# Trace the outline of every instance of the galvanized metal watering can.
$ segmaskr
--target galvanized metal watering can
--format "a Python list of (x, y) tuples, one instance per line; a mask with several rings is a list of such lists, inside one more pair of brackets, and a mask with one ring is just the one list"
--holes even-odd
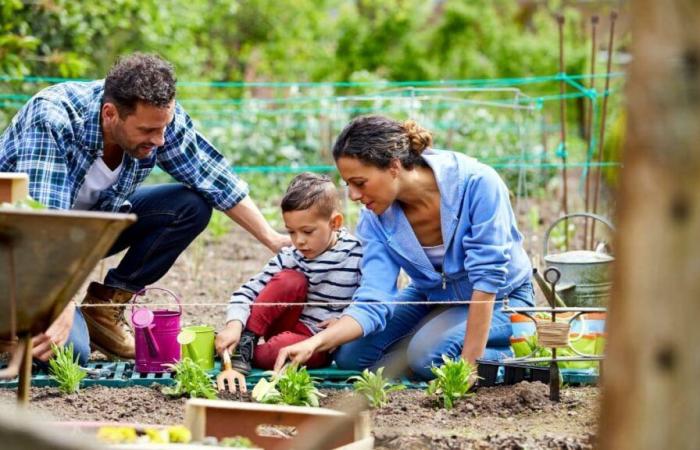
[(576, 217), (584, 217), (591, 218), (604, 224), (614, 232), (614, 227), (608, 220), (601, 216), (589, 213), (574, 213), (563, 216), (555, 221), (545, 233), (543, 255), (546, 268), (556, 267), (562, 275), (556, 287), (556, 292), (569, 307), (586, 307), (605, 306), (609, 298), (611, 286), (611, 267), (614, 260), (613, 256), (601, 251), (579, 250), (553, 254), (548, 254), (548, 246), (551, 232), (561, 221)]
[(166, 364), (174, 364), (180, 359), (181, 353), (180, 345), (177, 340), (177, 336), (180, 331), (180, 321), (182, 313), (181, 303), (178, 297), (171, 291), (163, 288), (154, 287), (141, 290), (134, 297), (134, 303), (136, 298), (150, 290), (159, 290), (168, 293), (175, 301), (178, 307), (176, 311), (165, 309), (152, 310), (143, 305), (132, 304), (131, 319), (135, 333), (135, 370), (141, 373), (158, 373), (170, 371)]

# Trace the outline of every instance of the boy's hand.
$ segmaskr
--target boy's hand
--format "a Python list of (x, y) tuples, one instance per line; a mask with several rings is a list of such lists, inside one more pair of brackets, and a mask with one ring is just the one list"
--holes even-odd
[(216, 335), (215, 344), (216, 352), (221, 355), (224, 349), (228, 349), (230, 353), (233, 353), (240, 340), (243, 328), (243, 325), (240, 321), (234, 320), (227, 323), (226, 327)]
[(318, 325), (319, 328), (327, 328), (335, 323), (340, 319), (336, 318), (331, 318), (333, 319), (328, 319), (321, 322)]

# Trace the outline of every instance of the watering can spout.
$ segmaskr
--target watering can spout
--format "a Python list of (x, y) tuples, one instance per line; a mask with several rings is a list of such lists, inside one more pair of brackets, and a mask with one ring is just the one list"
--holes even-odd
[[(539, 272), (537, 268), (533, 268), (533, 276), (538, 285), (545, 295), (545, 298), (549, 299), (552, 298), (552, 289), (546, 281)], [(566, 285), (559, 289), (554, 294), (556, 305), (549, 305), (552, 307), (566, 307), (565, 303), (559, 295), (558, 292), (562, 290), (566, 290), (571, 289), (575, 287), (575, 285)]]
[(604, 254), (609, 255), (611, 254), (609, 250), (608, 243), (606, 242), (599, 242), (596, 247), (595, 250), (596, 253), (600, 253)]

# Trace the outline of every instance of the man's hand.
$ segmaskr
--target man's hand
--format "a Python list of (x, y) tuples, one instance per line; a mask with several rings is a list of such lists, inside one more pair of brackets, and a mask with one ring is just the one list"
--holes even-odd
[(291, 239), (288, 235), (275, 232), (273, 236), (271, 237), (269, 242), (268, 247), (274, 254), (278, 253), (283, 247), (287, 247), (292, 245)]
[(293, 365), (302, 365), (310, 358), (317, 348), (316, 344), (312, 337), (293, 345), (282, 348), (279, 352), (274, 367), (274, 372), (279, 372), (285, 364), (287, 360), (290, 360)]
[(55, 344), (59, 346), (65, 345), (73, 325), (76, 306), (75, 302), (70, 301), (65, 308), (45, 332), (35, 336), (32, 340), (33, 345), (32, 356), (38, 360), (46, 362), (52, 355), (51, 344)]
[(265, 219), (263, 215), (249, 196), (247, 196), (235, 206), (224, 213), (228, 216), (256, 238), (260, 242), (268, 248), (275, 254), (283, 247), (291, 245), (291, 241), (288, 236), (276, 232)]
[(234, 320), (227, 323), (225, 328), (217, 334), (215, 341), (215, 347), (218, 354), (223, 354), (224, 349), (228, 349), (230, 353), (234, 352), (240, 340), (243, 328), (243, 324), (239, 320)]

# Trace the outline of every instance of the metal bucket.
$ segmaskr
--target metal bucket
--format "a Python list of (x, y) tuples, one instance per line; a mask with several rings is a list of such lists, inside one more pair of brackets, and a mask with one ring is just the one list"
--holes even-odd
[(587, 217), (601, 222), (614, 231), (614, 226), (606, 219), (600, 216), (588, 213), (574, 213), (560, 217), (550, 226), (545, 235), (543, 252), (546, 268), (555, 267), (561, 272), (561, 278), (556, 287), (557, 293), (569, 307), (588, 307), (605, 306), (609, 299), (611, 287), (611, 267), (614, 260), (613, 256), (602, 252), (586, 250), (569, 251), (556, 254), (548, 254), (548, 245), (551, 232), (559, 222), (575, 217)]

